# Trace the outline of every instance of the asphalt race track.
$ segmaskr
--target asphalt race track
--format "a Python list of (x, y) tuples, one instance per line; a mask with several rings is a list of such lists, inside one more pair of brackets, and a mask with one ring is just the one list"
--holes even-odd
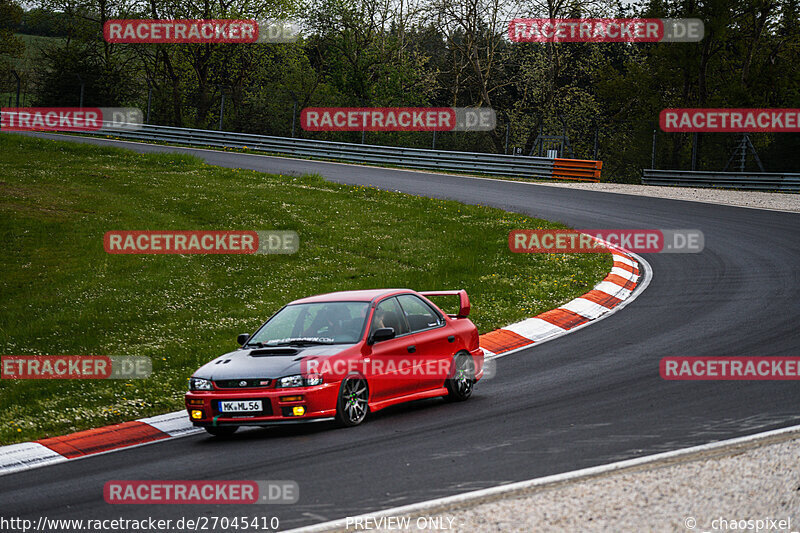
[[(487, 205), (566, 223), (577, 228), (634, 228), (701, 229), (705, 235), (705, 250), (699, 254), (651, 254), (646, 257), (655, 272), (650, 286), (633, 303), (607, 319), (559, 339), (497, 360), (497, 378), (480, 382), (471, 401), (454, 405), (432, 400), (384, 410), (359, 427), (337, 431), (326, 425), (244, 430), (228, 441), (195, 435), (0, 477), (0, 508), (7, 514), (29, 518), (172, 518), (205, 516), (278, 516), (283, 529), (468, 491), (730, 438), (800, 423), (800, 389), (796, 382), (742, 382), (663, 381), (657, 367), (663, 356), (799, 356), (800, 348), (800, 214), (750, 209), (427, 173), (42, 134), (46, 137), (124, 146), (140, 152), (187, 151), (203, 157), (210, 164), (286, 174), (317, 173), (335, 181)], [(300, 502), (294, 505), (246, 506), (107, 505), (102, 498), (106, 480), (191, 479), (294, 480), (300, 485)]]

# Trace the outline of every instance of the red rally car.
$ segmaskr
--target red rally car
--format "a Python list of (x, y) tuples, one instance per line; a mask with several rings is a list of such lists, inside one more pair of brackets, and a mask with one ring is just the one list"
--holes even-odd
[[(477, 327), (468, 319), (470, 304), (466, 291), (417, 292), (407, 289), (381, 289), (337, 292), (299, 299), (283, 307), (253, 334), (239, 334), (240, 348), (217, 358), (198, 369), (189, 380), (189, 392), (185, 395), (186, 408), (193, 424), (204, 428), (213, 435), (230, 435), (239, 427), (330, 420), (335, 419), (341, 426), (355, 426), (362, 422), (367, 414), (399, 403), (439, 396), (462, 402), (471, 396), (474, 385), (483, 375), (483, 352), (479, 345)], [(454, 315), (445, 314), (425, 296), (459, 296), (459, 312)]]

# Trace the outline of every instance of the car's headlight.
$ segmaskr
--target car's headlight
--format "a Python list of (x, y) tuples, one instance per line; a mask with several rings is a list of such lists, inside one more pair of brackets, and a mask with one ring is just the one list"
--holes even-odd
[(213, 390), (212, 381), (207, 379), (201, 378), (196, 378), (192, 377), (189, 381), (189, 389), (193, 391), (208, 391)]
[(305, 377), (301, 375), (295, 375), (284, 377), (279, 379), (277, 385), (278, 388), (284, 388), (308, 386), (315, 386), (323, 383), (323, 379), (321, 375), (317, 374), (312, 374)]
[(305, 377), (305, 384), (308, 386), (314, 386), (323, 384), (323, 379), (322, 375), (316, 374), (311, 374)]
[(303, 381), (303, 377), (300, 375), (293, 375), (278, 379), (278, 387), (282, 388), (295, 387), (300, 387), (304, 385)]

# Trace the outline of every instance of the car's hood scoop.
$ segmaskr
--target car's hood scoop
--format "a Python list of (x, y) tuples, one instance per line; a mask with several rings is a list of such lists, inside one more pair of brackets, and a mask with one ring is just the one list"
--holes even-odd
[(297, 354), (299, 350), (295, 348), (285, 347), (277, 347), (273, 348), (262, 348), (251, 350), (248, 354), (253, 357), (264, 356), (268, 356), (293, 355)]

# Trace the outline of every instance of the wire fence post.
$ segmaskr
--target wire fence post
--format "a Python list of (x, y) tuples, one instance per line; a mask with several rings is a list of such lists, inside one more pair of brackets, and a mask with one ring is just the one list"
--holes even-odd
[(85, 85), (84, 81), (80, 75), (80, 74), (77, 73), (75, 74), (79, 81), (80, 85), (80, 87), (79, 108), (83, 108), (84, 98), (84, 89)]
[[(19, 107), (20, 103), (20, 87), (21, 81), (20, 77), (16, 71), (17, 70), (11, 69), (11, 73), (16, 79), (16, 107)], [(10, 107), (10, 103), (9, 101), (9, 105)]]
[(654, 127), (653, 131), (652, 140), (651, 166), (652, 169), (655, 169), (656, 155), (656, 147), (657, 133), (657, 129)]
[(292, 122), (292, 126), (291, 135), (293, 139), (295, 136), (296, 113), (297, 107), (297, 102), (295, 99), (293, 107)]
[(148, 93), (147, 108), (146, 121), (144, 121), (148, 124), (150, 123), (151, 111), (152, 86), (149, 80), (148, 81)]
[(220, 114), (219, 121), (219, 125), (218, 130), (222, 132), (223, 124), (224, 111), (225, 97), (225, 93), (223, 89), (221, 100)]
[(223, 127), (224, 110), (225, 100), (225, 89), (231, 89), (231, 86), (218, 84), (217, 87), (221, 92), (221, 100), (220, 113), (219, 120), (218, 131), (222, 131)]

